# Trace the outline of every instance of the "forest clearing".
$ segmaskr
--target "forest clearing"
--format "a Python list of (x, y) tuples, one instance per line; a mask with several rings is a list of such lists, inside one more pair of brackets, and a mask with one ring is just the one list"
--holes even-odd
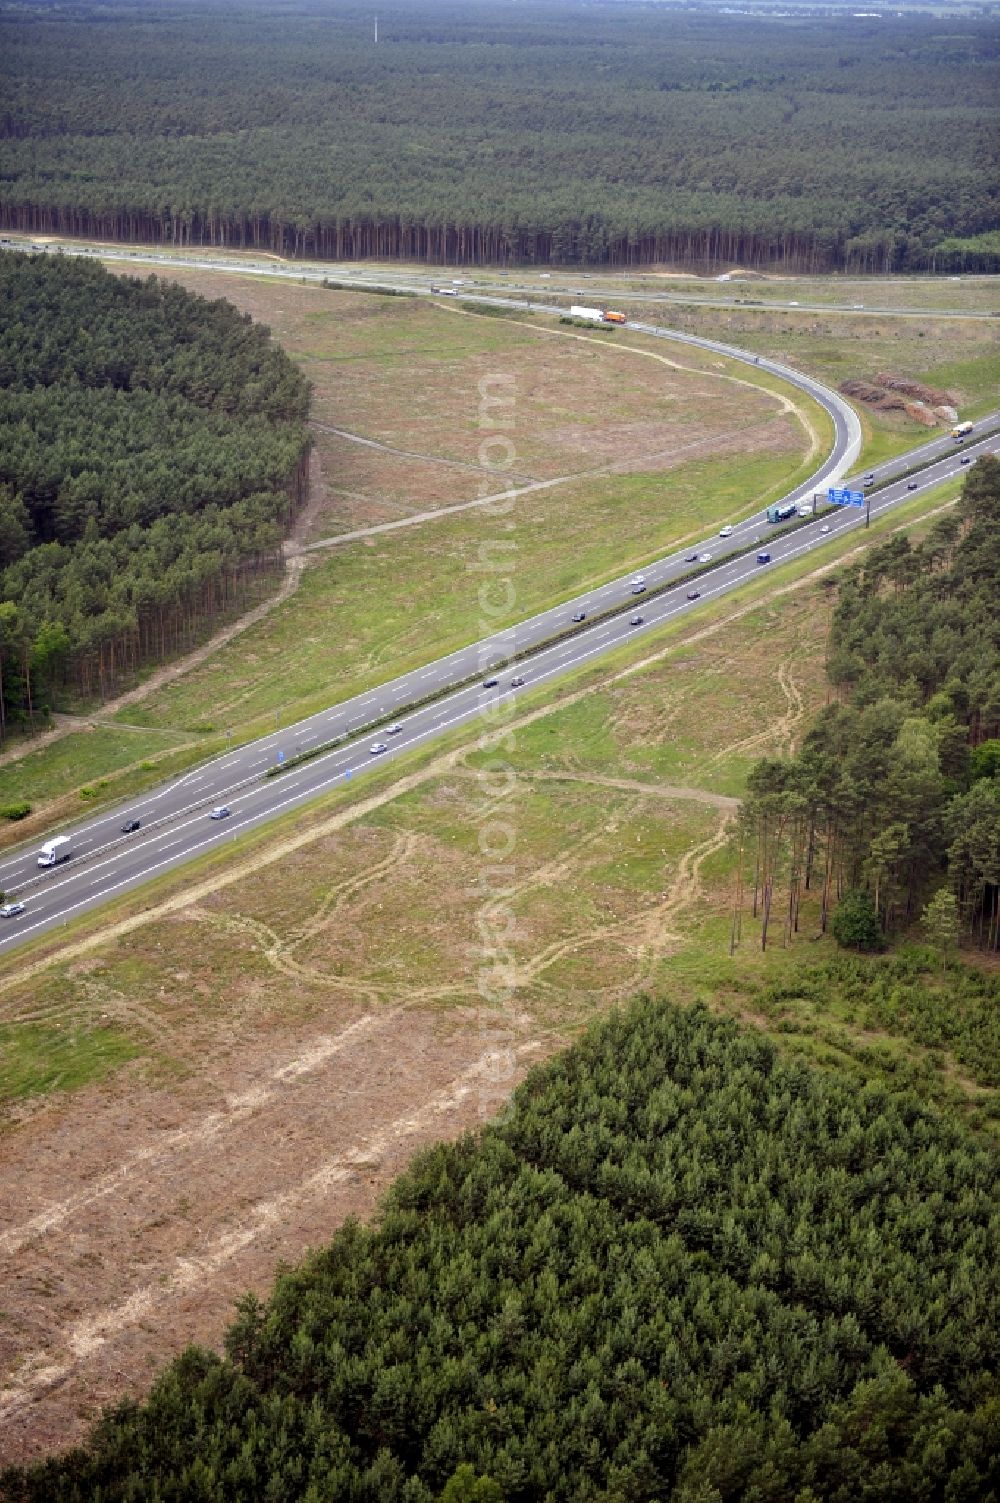
[(604, 685), (569, 683), (546, 703), (538, 695), (512, 726), (514, 780), (504, 806), (516, 836), (510, 1005), (485, 1007), (476, 982), (488, 902), (476, 885), (489, 755), (459, 732), (377, 784), (361, 805), (340, 797), (288, 822), (215, 877), (204, 865), (129, 902), (139, 924), (95, 938), (21, 979), (7, 971), (0, 1002), (7, 1066), (8, 1155), (3, 1177), (5, 1282), (18, 1290), (18, 1314), (4, 1322), (5, 1375), (0, 1400), (7, 1459), (28, 1458), (78, 1435), (101, 1402), (146, 1388), (156, 1368), (188, 1340), (218, 1343), (239, 1288), (267, 1289), (276, 1267), (324, 1241), (348, 1214), (366, 1216), (417, 1147), (460, 1132), (491, 1114), (526, 1067), (637, 990), (663, 990), (761, 1022), (785, 1049), (920, 1079), (924, 1091), (995, 1124), (998, 1095), (978, 1085), (947, 1055), (840, 1008), (793, 1001), (797, 971), (833, 952), (812, 942), (815, 917), (804, 903), (802, 934), (792, 949), (726, 956), (734, 861), (725, 836), (746, 771), (761, 754), (786, 754), (827, 696), (822, 667), (828, 593), (814, 581), (743, 611), (734, 633), (720, 607), (717, 622), (689, 622), (677, 642), (620, 660)]
[[(169, 274), (195, 292), (228, 299), (266, 325), (314, 383), (310, 500), (296, 532), (296, 546), (374, 520), (473, 499), (489, 479), (476, 464), (480, 440), (478, 383), (486, 371), (515, 378), (514, 472), (547, 475), (570, 468), (573, 443), (582, 448), (584, 475), (519, 497), (510, 515), (518, 527), (516, 619), (587, 583), (644, 563), (654, 549), (685, 541), (792, 482), (826, 419), (810, 415), (807, 429), (776, 400), (745, 386), (745, 368), (732, 372), (695, 350), (657, 347), (628, 332), (608, 347), (601, 337), (532, 327), (530, 321), (475, 318), (450, 307), (191, 269)], [(475, 509), (292, 560), (289, 599), (219, 652), (198, 652), (188, 672), (156, 674), (115, 716), (110, 710), (76, 732), (68, 720), (58, 741), (0, 766), (0, 800), (25, 793), (38, 808), (37, 827), (73, 811), (80, 786), (98, 803), (133, 792), (226, 746), (227, 732), (242, 740), (325, 704), (383, 680), (388, 656), (403, 669), (476, 636), (478, 612), (468, 566), (494, 529)], [(1000, 376), (997, 327), (986, 320), (935, 320), (921, 332), (908, 320), (838, 318), (826, 332), (810, 314), (700, 311), (706, 329), (836, 381), (892, 363), (930, 382), (955, 384), (970, 409), (988, 401)], [(901, 414), (863, 413), (873, 461), (917, 441), (921, 430)], [(950, 293), (976, 307), (976, 279), (963, 279)], [(333, 427), (407, 452), (371, 448), (327, 431)], [(416, 403), (394, 398), (399, 389), (421, 393)], [(7, 828), (0, 835), (7, 843), (28, 833)], [(384, 579), (406, 580), (406, 588), (384, 590)], [(372, 589), (380, 591), (381, 610), (369, 610)], [(839, 281), (808, 283), (810, 295)], [(707, 425), (707, 449), (696, 436)]]
[[(477, 464), (480, 445), (498, 437), (515, 450), (510, 470), (547, 483), (517, 497), (503, 521), (515, 544), (516, 592), (491, 626), (501, 628), (697, 535), (783, 491), (811, 468), (826, 437), (825, 418), (810, 402), (752, 386), (734, 364), (687, 351), (612, 349), (578, 335), (472, 316), (410, 300), (268, 284), (214, 274), (183, 274), (189, 290), (227, 298), (265, 324), (313, 383), (310, 494), (287, 561), (298, 581), (284, 602), (179, 676), (154, 675), (148, 691), (115, 713), (96, 707), (99, 724), (0, 764), (0, 797), (27, 797), (41, 823), (73, 805), (52, 803), (85, 785), (100, 802), (175, 772), (233, 740), (247, 741), (280, 718), (285, 724), (480, 637), (476, 566), (498, 531), (489, 507), (448, 515), (448, 503), (506, 490), (508, 471)], [(303, 557), (293, 553), (312, 540), (430, 505), (443, 509), (440, 516), (405, 531), (375, 535)], [(408, 451), (392, 455), (331, 434), (333, 426)], [(485, 404), (501, 392), (506, 425), (490, 429), (496, 410)]]

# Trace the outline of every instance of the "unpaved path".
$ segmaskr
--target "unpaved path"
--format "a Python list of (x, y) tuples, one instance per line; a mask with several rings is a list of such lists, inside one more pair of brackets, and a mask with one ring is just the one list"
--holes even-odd
[[(610, 475), (645, 464), (679, 458), (691, 451), (711, 446), (716, 446), (746, 438), (748, 434), (769, 424), (772, 418), (763, 423), (748, 423), (727, 432), (715, 434), (666, 449), (639, 455), (631, 454), (626, 458), (596, 467), (517, 485), (509, 485), (502, 489), (470, 499), (412, 513), (402, 517), (333, 535), (303, 545), (302, 552), (317, 551), (414, 526), (485, 506), (581, 481)], [(484, 471), (483, 476), (496, 475), (497, 471)]]
[(27, 742), (20, 742), (0, 753), (0, 764), (17, 759), (43, 748), (83, 725), (106, 722), (128, 706), (138, 703), (208, 659), (223, 646), (267, 616), (287, 600), (297, 589), (305, 563), (298, 540), (306, 535), (324, 500), (322, 474), (316, 454), (313, 450), (310, 456), (309, 490), (307, 500), (285, 545), (285, 573), (278, 590), (259, 605), (217, 632), (198, 648), (153, 672), (139, 686), (102, 703), (96, 715), (58, 717), (56, 725)]
[(512, 1076), (498, 1077), (495, 1055), (481, 1029), (446, 1027), (439, 1013), (385, 1008), (277, 1050), (269, 1027), (260, 1038), (244, 1031), (213, 1064), (208, 1111), (197, 1101), (192, 1084), (172, 1092), (87, 1092), (50, 1105), (8, 1144), (2, 1187), (5, 1233), (0, 1244), (0, 1273), (6, 1293), (0, 1339), (0, 1462), (23, 1461), (72, 1442), (102, 1403), (147, 1389), (152, 1373), (191, 1341), (218, 1342), (242, 1290), (268, 1291), (278, 1261), (299, 1261), (307, 1247), (323, 1244), (348, 1215), (367, 1215), (417, 1147), (462, 1132), (495, 1112), (510, 1086), (553, 1042), (524, 1038), (514, 1042)]
[(653, 783), (645, 780), (618, 778), (589, 773), (582, 773), (567, 771), (533, 771), (524, 775), (528, 781), (569, 781), (639, 793), (643, 795), (667, 800), (692, 801), (731, 811), (739, 807), (740, 799), (695, 787)]
[(504, 476), (527, 481), (534, 477), (513, 471), (500, 471), (493, 467), (480, 465), (473, 462), (453, 459), (403, 448), (364, 436), (350, 430), (330, 425), (313, 419), (310, 426), (320, 431), (337, 436), (355, 444), (388, 454), (430, 464), (459, 469), (487, 476)]

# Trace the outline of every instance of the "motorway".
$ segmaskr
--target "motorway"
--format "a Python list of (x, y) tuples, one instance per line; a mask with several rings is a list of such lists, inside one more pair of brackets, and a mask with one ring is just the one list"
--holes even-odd
[[(500, 725), (517, 695), (571, 671), (756, 577), (761, 566), (740, 551), (765, 542), (774, 565), (803, 555), (865, 522), (863, 512), (837, 511), (768, 542), (769, 526), (762, 510), (733, 524), (731, 536), (710, 538), (644, 565), (641, 592), (631, 576), (619, 578), (344, 702), (223, 755), (125, 805), (106, 810), (72, 826), (73, 860), (51, 870), (37, 868), (38, 840), (0, 860), (0, 890), (25, 902), (23, 914), (0, 921), (0, 954), (204, 853), (222, 848), (239, 835), (425, 743), (450, 728), (480, 717)], [(642, 323), (628, 325), (634, 331), (705, 348), (774, 375), (808, 393), (831, 415), (836, 438), (828, 460), (784, 500), (800, 504), (847, 473), (861, 450), (858, 417), (839, 394), (795, 370), (720, 343)], [(920, 463), (919, 490), (960, 472), (960, 453), (972, 457), (993, 447), (989, 439), (969, 442), (959, 453), (952, 438), (943, 436), (878, 468), (871, 510), (873, 517), (911, 495), (904, 481), (891, 478)], [(496, 506), (497, 536), (481, 575), (480, 600), (485, 619), (490, 615), (491, 590), (505, 587), (503, 503)], [(264, 776), (273, 765), (322, 748), (330, 748), (276, 777)], [(509, 307), (526, 307), (524, 300), (481, 295), (477, 300)], [(224, 821), (209, 820), (210, 807), (224, 803), (233, 811)], [(138, 260), (138, 253), (98, 250), (102, 258)], [(125, 837), (120, 825), (135, 818), (141, 822), (139, 831)], [(140, 258), (176, 265), (178, 259), (149, 252)], [(286, 268), (263, 263), (260, 274), (288, 275)], [(980, 432), (1000, 424), (999, 412), (977, 424)], [(561, 314), (565, 308), (532, 303), (532, 310)], [(225, 269), (246, 272), (246, 263), (228, 262)], [(369, 750), (376, 742), (386, 749), (373, 756)], [(693, 555), (711, 555), (702, 565)], [(701, 568), (696, 584), (688, 576)]]
[[(0, 862), (0, 887), (24, 899), (25, 913), (0, 922), (0, 954), (204, 853), (225, 848), (236, 836), (370, 772), (461, 724), (480, 719), (486, 728), (503, 726), (519, 695), (577, 669), (760, 576), (761, 569), (801, 557), (865, 523), (863, 510), (836, 509), (781, 536), (768, 539), (768, 525), (761, 512), (735, 525), (729, 539), (714, 537), (643, 567), (644, 591), (635, 594), (634, 575), (620, 578), (383, 685), (226, 754), (129, 803), (101, 813), (73, 827), (74, 859), (50, 871), (36, 865), (37, 842)], [(932, 460), (919, 474), (918, 491), (962, 473), (961, 458), (991, 451), (995, 440), (970, 441), (959, 451), (949, 438), (942, 458), (940, 439), (874, 472), (879, 488), (872, 494), (871, 515), (876, 517), (912, 495), (905, 480), (881, 484), (902, 466)], [(340, 738), (342, 743), (276, 777), (263, 776), (274, 763)], [(700, 567), (690, 559), (694, 553), (713, 555), (699, 578), (671, 586), (669, 582)], [(770, 566), (758, 565), (755, 553), (730, 556), (760, 541), (772, 555)], [(210, 806), (225, 802), (232, 816), (216, 823), (209, 818)], [(142, 821), (139, 832), (123, 837), (119, 826), (128, 818)], [(490, 587), (504, 576), (493, 575), (486, 581), (484, 598), (488, 604)], [(582, 611), (588, 618), (580, 624), (571, 619)], [(374, 743), (387, 748), (373, 757)]]
[[(470, 298), (489, 290), (525, 296), (525, 306), (538, 308), (537, 296), (557, 294), (591, 302), (599, 298), (626, 305), (634, 303), (707, 307), (734, 310), (750, 307), (765, 311), (912, 318), (982, 319), (992, 316), (988, 309), (906, 307), (880, 304), (813, 302), (758, 294), (774, 291), (774, 283), (742, 282), (735, 276), (726, 285), (742, 289), (742, 294), (719, 294), (698, 288), (670, 288), (637, 275), (614, 273), (567, 271), (537, 272), (533, 281), (500, 280), (478, 268), (466, 268), (462, 276), (450, 277), (440, 268), (402, 267), (387, 281), (385, 269), (357, 262), (291, 261), (277, 257), (254, 261), (249, 253), (235, 258), (207, 250), (199, 253), (45, 238), (37, 243), (29, 236), (8, 231), (0, 240), (0, 247), (89, 256), (109, 261), (248, 274), (316, 282), (329, 280), (363, 290), (369, 287), (428, 294), (438, 286), (442, 295)], [(788, 290), (796, 291), (795, 282), (789, 279)]]

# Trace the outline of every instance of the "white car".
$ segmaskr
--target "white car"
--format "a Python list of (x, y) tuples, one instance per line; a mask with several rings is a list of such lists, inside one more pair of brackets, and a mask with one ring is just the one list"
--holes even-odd
[(401, 724), (396, 723), (387, 727), (386, 734), (394, 736), (400, 734), (403, 728)]
[(831, 530), (830, 524), (822, 524), (820, 531), (824, 534), (828, 534)]
[(812, 507), (807, 504), (798, 505), (797, 511), (798, 517), (805, 517), (812, 514)]
[(645, 584), (645, 577), (641, 574), (636, 574), (632, 581), (633, 585), (641, 585)]
[(369, 747), (369, 754), (372, 756), (377, 756), (385, 753), (388, 749), (387, 744), (382, 742), (376, 742)]
[(709, 563), (712, 559), (712, 555), (706, 552), (699, 555), (698, 561), (701, 563)]
[(722, 538), (726, 538), (732, 535), (734, 530), (733, 525), (727, 525), (720, 529), (719, 536)]
[(0, 917), (7, 918), (15, 917), (24, 912), (25, 906), (23, 902), (12, 902), (0, 906)]

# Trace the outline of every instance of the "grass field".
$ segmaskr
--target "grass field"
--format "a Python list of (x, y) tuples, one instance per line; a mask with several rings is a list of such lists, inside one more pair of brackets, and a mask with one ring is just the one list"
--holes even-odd
[[(154, 1368), (190, 1340), (218, 1341), (239, 1289), (266, 1290), (280, 1261), (295, 1262), (351, 1214), (365, 1215), (418, 1146), (473, 1126), (495, 1111), (525, 1069), (610, 1006), (644, 989), (711, 1003), (766, 1028), (787, 1049), (853, 1066), (862, 1078), (914, 1082), (926, 1097), (950, 1103), (986, 1132), (1000, 1125), (1000, 1094), (975, 1081), (947, 1044), (924, 1047), (902, 1023), (859, 1015), (845, 992), (819, 986), (810, 970), (832, 954), (807, 900), (800, 936), (761, 955), (747, 919), (736, 956), (728, 955), (733, 864), (726, 828), (747, 769), (758, 756), (789, 751), (826, 695), (822, 656), (831, 595), (807, 560), (782, 576), (801, 585), (768, 599), (769, 579), (559, 685), (527, 696), (500, 740), (484, 747), (469, 727), (258, 835), (135, 894), (114, 910), (35, 946), (0, 972), (6, 1155), (0, 1173), (0, 1282), (18, 1297), (3, 1303), (0, 1459), (22, 1458), (71, 1440), (98, 1403), (147, 1388)], [(911, 504), (916, 525), (931, 501)]]
[[(516, 546), (516, 593), (496, 629), (602, 581), (779, 495), (805, 473), (828, 440), (824, 415), (805, 400), (793, 413), (786, 397), (753, 386), (737, 366), (697, 352), (654, 349), (471, 315), (422, 303), (191, 271), (180, 279), (210, 296), (224, 293), (269, 325), (316, 382), (314, 406), (321, 483), (307, 517), (306, 540), (505, 490), (515, 475), (550, 483), (516, 498), (504, 520)], [(237, 741), (272, 727), (275, 711), (286, 722), (383, 681), (483, 635), (475, 569), (482, 545), (496, 540), (496, 516), (476, 508), (398, 532), (376, 534), (311, 556), (297, 591), (267, 618), (179, 680), (121, 711), (121, 722), (173, 735), (179, 748), (168, 755), (164, 741), (98, 727), (0, 765), (0, 801), (27, 797), (36, 807), (36, 823), (70, 815), (81, 782), (113, 797), (143, 785), (142, 764), (159, 752), (155, 776), (187, 766), (200, 749), (207, 755), (230, 730)], [(483, 470), (479, 445), (497, 432), (503, 443), (486, 458), (512, 454), (509, 473)], [(388, 448), (375, 449), (332, 435), (339, 426)], [(483, 392), (512, 398), (499, 408), (484, 404)], [(0, 830), (7, 843), (30, 831)]]
[[(312, 536), (332, 534), (477, 497), (491, 469), (499, 485), (591, 475), (604, 469), (662, 475), (714, 454), (793, 453), (804, 437), (782, 403), (748, 382), (744, 370), (698, 351), (649, 347), (640, 356), (624, 341), (537, 326), (536, 321), (477, 317), (457, 307), (202, 272), (174, 273), (184, 285), (207, 296), (224, 295), (268, 326), (313, 382), (313, 419), (328, 492), (312, 528)], [(482, 447), (499, 429), (505, 442)], [(369, 444), (356, 443), (332, 431), (338, 428)]]
[[(929, 315), (925, 321), (864, 314), (845, 316), (756, 308), (712, 309), (691, 307), (665, 320), (691, 332), (704, 333), (781, 360), (839, 387), (843, 381), (887, 374), (913, 379), (930, 387), (953, 392), (962, 417), (974, 418), (996, 408), (1000, 383), (1000, 322), (988, 320), (962, 321)], [(943, 428), (929, 429), (900, 412), (882, 412), (857, 403), (865, 434), (861, 465), (877, 464), (933, 436)], [(652, 317), (654, 304), (645, 311)]]

